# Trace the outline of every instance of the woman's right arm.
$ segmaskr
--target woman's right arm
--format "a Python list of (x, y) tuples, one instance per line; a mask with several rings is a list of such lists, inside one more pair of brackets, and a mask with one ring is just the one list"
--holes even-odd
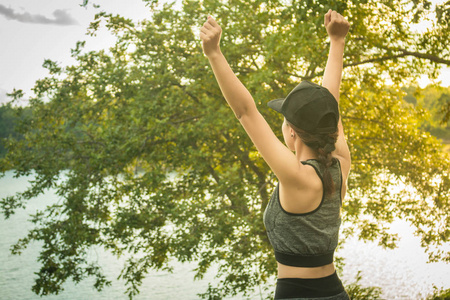
[(233, 111), (238, 120), (244, 115), (251, 112), (257, 110), (254, 100), (248, 90), (236, 76), (230, 67), (226, 59), (220, 49), (220, 40), (222, 29), (212, 17), (208, 16), (208, 18), (201, 29), (200, 36), (204, 53), (207, 57), (209, 61), (223, 95)]

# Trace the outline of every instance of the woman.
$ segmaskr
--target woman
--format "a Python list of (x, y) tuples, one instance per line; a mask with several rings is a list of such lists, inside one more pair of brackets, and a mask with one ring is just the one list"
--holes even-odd
[(340, 208), (346, 192), (346, 183), (350, 168), (350, 155), (339, 114), (338, 106), (345, 38), (350, 26), (347, 20), (335, 11), (329, 10), (325, 15), (324, 24), (330, 38), (330, 51), (323, 79), (323, 87), (303, 80), (286, 98), (269, 101), (268, 106), (285, 115), (282, 130), (286, 146), (279, 141), (257, 108), (249, 92), (234, 74), (220, 50), (221, 28), (213, 18), (209, 17), (200, 31), (203, 50), (209, 61), (224, 96), (233, 111), (260, 153), (277, 177), (279, 182), (269, 202), (264, 215), (264, 223), (278, 263), (278, 277), (274, 299), (350, 299), (336, 273), (332, 258), (337, 245), (340, 222)]

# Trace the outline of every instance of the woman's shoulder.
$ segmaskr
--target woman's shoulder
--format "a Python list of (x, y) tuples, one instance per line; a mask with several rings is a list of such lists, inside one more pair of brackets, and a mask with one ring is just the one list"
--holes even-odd
[(318, 169), (314, 160), (306, 160), (301, 163), (310, 167), (303, 168), (302, 172), (303, 172), (302, 176), (297, 179), (297, 184), (284, 184), (280, 182), (279, 187), (279, 191), (280, 203), (284, 210), (290, 213), (299, 214), (308, 213), (315, 210), (321, 203), (323, 196), (323, 178)]

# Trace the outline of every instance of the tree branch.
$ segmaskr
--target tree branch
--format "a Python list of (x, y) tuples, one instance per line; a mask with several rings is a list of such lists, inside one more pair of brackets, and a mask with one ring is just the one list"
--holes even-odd
[(375, 62), (380, 62), (408, 56), (411, 56), (419, 58), (428, 60), (436, 63), (443, 64), (450, 66), (450, 60), (444, 59), (437, 56), (426, 53), (414, 52), (408, 51), (404, 49), (396, 49), (402, 53), (396, 55), (392, 55), (375, 58), (370, 59), (358, 62), (344, 64), (344, 68), (347, 67), (360, 65)]
[(354, 66), (361, 65), (374, 62), (380, 62), (393, 59), (407, 56), (407, 54), (402, 53), (402, 54), (386, 56), (365, 60), (358, 62), (344, 64), (343, 67), (349, 67)]
[(186, 90), (186, 86), (183, 85), (177, 82), (174, 82), (172, 85), (176, 86), (183, 90), (184, 94), (185, 93), (198, 104), (203, 107), (205, 107), (205, 106), (200, 100), (200, 99), (191, 93)]
[(403, 54), (429, 60), (436, 63), (443, 64), (450, 66), (450, 60), (442, 58), (439, 57), (431, 54), (425, 53), (415, 52), (411, 52), (404, 49), (399, 49)]

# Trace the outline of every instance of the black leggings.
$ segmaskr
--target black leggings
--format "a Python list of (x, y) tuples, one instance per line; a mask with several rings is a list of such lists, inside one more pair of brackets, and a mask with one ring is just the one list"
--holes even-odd
[(281, 278), (277, 279), (277, 282), (275, 294), (275, 299), (312, 299), (335, 300), (349, 300), (349, 297), (345, 291), (341, 281), (335, 272), (331, 275), (326, 277), (313, 279), (293, 278)]

